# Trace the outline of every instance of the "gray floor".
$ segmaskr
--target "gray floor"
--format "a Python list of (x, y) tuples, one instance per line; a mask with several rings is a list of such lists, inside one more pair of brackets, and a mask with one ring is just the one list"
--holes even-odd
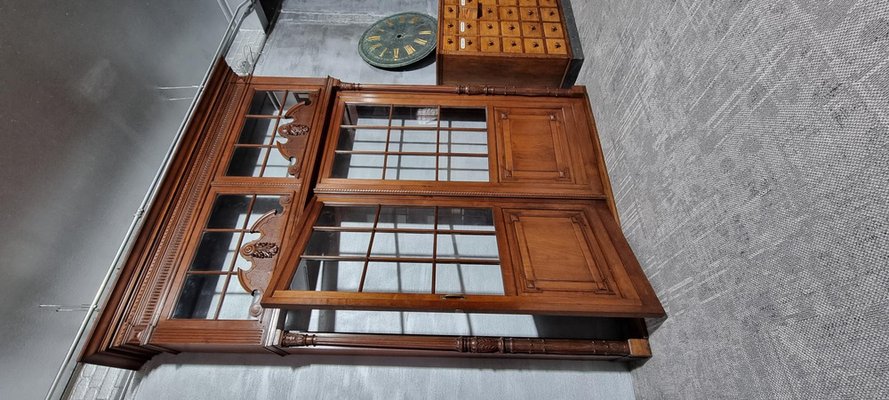
[(626, 234), (671, 317), (653, 334), (654, 359), (633, 373), (637, 396), (642, 399), (889, 398), (886, 353), (889, 348), (889, 326), (884, 314), (889, 307), (889, 74), (889, 1), (763, 0), (721, 2), (690, 0), (668, 1), (573, 1), (588, 59), (579, 82), (588, 86)]

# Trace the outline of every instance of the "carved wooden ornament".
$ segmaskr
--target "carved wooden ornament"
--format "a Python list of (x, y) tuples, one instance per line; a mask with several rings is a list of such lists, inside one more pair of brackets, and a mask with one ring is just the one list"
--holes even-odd
[(314, 112), (314, 107), (309, 105), (314, 103), (317, 98), (317, 94), (311, 94), (309, 101), (301, 101), (289, 109), (285, 114), (285, 118), (291, 118), (292, 122), (281, 125), (277, 130), (280, 136), (288, 140), (285, 142), (276, 142), (277, 148), (284, 157), (294, 161), (288, 169), (288, 173), (293, 176), (299, 177), (303, 156), (311, 128), (311, 124)]
[(280, 203), (283, 207), (283, 212), (277, 214), (274, 210), (265, 214), (252, 226), (251, 230), (260, 232), (260, 237), (243, 245), (240, 250), (240, 255), (250, 262), (252, 266), (249, 270), (239, 269), (238, 274), (240, 285), (249, 293), (255, 293), (257, 301), (249, 307), (251, 316), (258, 317), (262, 312), (262, 308), (259, 304), (258, 300), (269, 284), (279, 250), (284, 227), (285, 216), (292, 200), (290, 196), (281, 197)]

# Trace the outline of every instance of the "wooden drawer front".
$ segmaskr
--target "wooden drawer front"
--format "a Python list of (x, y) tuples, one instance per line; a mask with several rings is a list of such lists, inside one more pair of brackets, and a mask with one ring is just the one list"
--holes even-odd
[(540, 17), (539, 12), (537, 7), (520, 7), (521, 19), (524, 21), (539, 21)]
[(494, 5), (485, 4), (481, 9), (481, 14), (479, 18), (483, 20), (497, 20), (499, 16), (498, 7)]
[(567, 45), (563, 39), (546, 39), (546, 46), (548, 54), (567, 54), (568, 52)]
[(538, 38), (531, 38), (529, 39), (524, 39), (524, 48), (526, 53), (537, 54), (545, 54), (545, 48), (543, 40)]
[(573, 182), (573, 176), (570, 165), (570, 152), (567, 142), (560, 109), (494, 109), (497, 117), (498, 148), (500, 152), (500, 158), (503, 162), (500, 173), (500, 181), (526, 181)]
[(513, 6), (518, 5), (518, 0), (498, 0), (497, 3), (502, 6)]
[(600, 294), (613, 294), (613, 279), (609, 275), (609, 269), (601, 247), (594, 236), (589, 219), (582, 209), (577, 210), (504, 210), (509, 234), (513, 236), (520, 260), (517, 266), (523, 278), (523, 287), (519, 289), (527, 292), (548, 291), (594, 292)]
[(547, 22), (560, 22), (559, 12), (557, 8), (540, 8), (540, 20)]
[(516, 37), (504, 37), (503, 40), (503, 53), (522, 53), (522, 42), (520, 38)]
[(538, 3), (541, 7), (558, 7), (558, 1), (556, 0), (539, 0)]
[(459, 11), (459, 7), (455, 5), (444, 5), (442, 8), (442, 17), (445, 19), (457, 19), (458, 17)]
[(542, 28), (540, 24), (531, 22), (523, 22), (521, 26), (522, 33), (524, 37), (528, 38), (529, 37), (534, 38), (542, 36)]
[(480, 37), (481, 45), (481, 51), (486, 52), (500, 53), (500, 39), (496, 37)]
[(480, 35), (485, 36), (499, 36), (500, 32), (500, 26), (498, 22), (494, 21), (479, 21), (479, 27)]
[(442, 34), (447, 35), (455, 35), (458, 33), (459, 25), (458, 20), (445, 20), (442, 26)]
[(543, 26), (544, 31), (544, 35), (549, 38), (560, 38), (564, 37), (563, 29), (560, 23), (544, 23)]
[(537, 4), (537, 0), (519, 0), (518, 2), (520, 6), (536, 6)]
[(508, 7), (500, 7), (499, 10), (500, 20), (519, 20), (519, 11), (518, 7), (506, 6)]
[(473, 36), (459, 36), (457, 42), (458, 40), (458, 46), (457, 51), (464, 52), (475, 52), (479, 51), (479, 45), (477, 37)]
[(501, 27), (501, 32), (502, 36), (507, 37), (521, 37), (521, 26), (518, 22), (510, 21), (505, 21), (500, 23)]
[(459, 15), (461, 19), (474, 20), (478, 19), (480, 15), (479, 14), (479, 8), (474, 5), (470, 6), (466, 5), (468, 6), (460, 7), (459, 11)]
[(458, 34), (466, 36), (473, 36), (478, 34), (478, 21), (474, 20), (462, 20), (458, 22)]
[(441, 45), (444, 50), (450, 52), (457, 51), (459, 44), (456, 36), (444, 36), (440, 45)]

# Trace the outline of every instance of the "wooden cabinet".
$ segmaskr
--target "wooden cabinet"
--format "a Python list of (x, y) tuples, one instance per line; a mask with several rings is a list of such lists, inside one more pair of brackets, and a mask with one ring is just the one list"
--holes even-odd
[[(550, 89), (461, 86), (405, 86), (349, 84), (330, 78), (239, 78), (219, 68), (162, 187), (84, 351), (83, 361), (134, 369), (159, 352), (206, 351), (297, 353), (314, 351), (431, 354), (446, 352), (502, 356), (562, 356), (622, 359), (650, 357), (640, 317), (663, 316), (663, 311), (620, 230), (597, 135), (583, 88)], [(616, 318), (631, 327), (624, 336), (593, 341), (580, 338), (533, 338), (385, 335), (299, 331), (284, 327), (285, 313), (304, 309), (469, 312)]]
[(437, 55), (438, 83), (447, 85), (474, 84), (568, 87), (573, 85), (583, 61), (583, 55), (569, 2), (553, 0), (533, 0), (518, 2), (499, 0), (447, 0), (439, 3), (439, 33)]

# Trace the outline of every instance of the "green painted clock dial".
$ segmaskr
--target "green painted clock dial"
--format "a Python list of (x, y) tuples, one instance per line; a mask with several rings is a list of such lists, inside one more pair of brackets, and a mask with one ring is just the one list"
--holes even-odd
[(382, 68), (396, 68), (406, 66), (422, 59), (433, 51), (436, 46), (436, 37), (437, 23), (435, 19), (425, 14), (409, 12), (392, 15), (381, 20), (370, 27), (362, 36), (359, 42), (359, 52), (362, 58), (371, 65)]

